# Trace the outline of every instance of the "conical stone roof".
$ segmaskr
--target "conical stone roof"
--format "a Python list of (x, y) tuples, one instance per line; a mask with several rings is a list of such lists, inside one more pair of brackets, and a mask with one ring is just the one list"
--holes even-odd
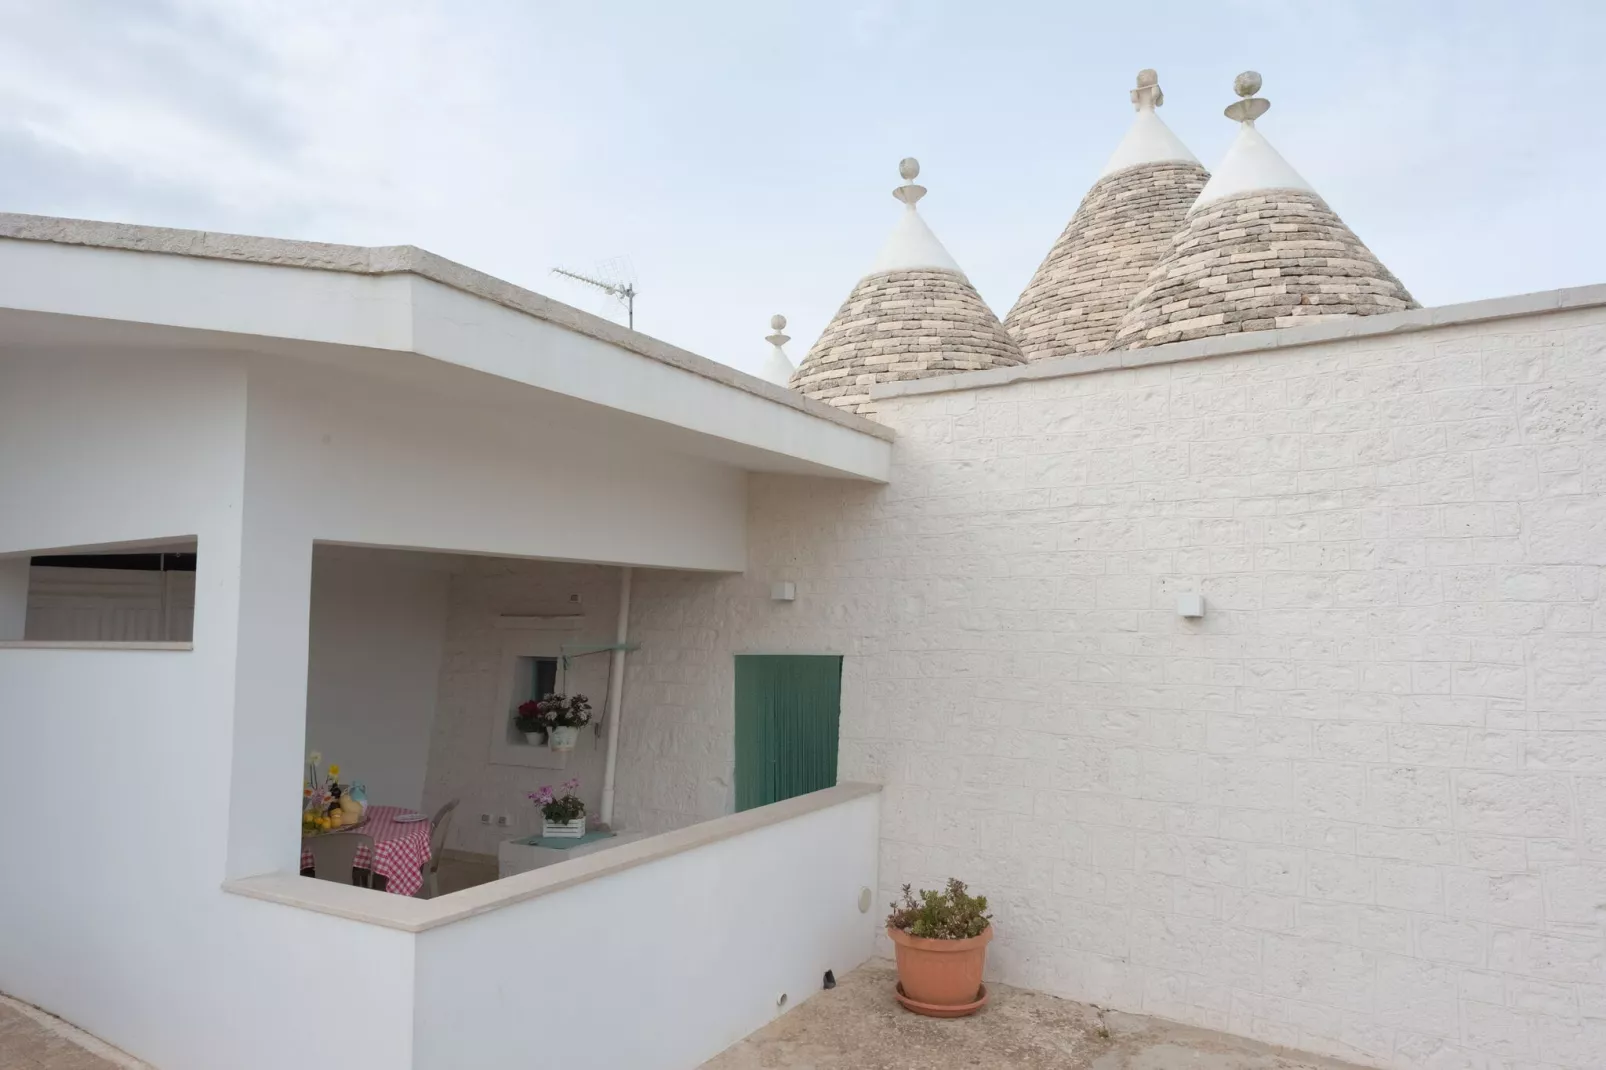
[(1164, 101), (1154, 70), (1140, 71), (1131, 97), (1136, 113), (1133, 124), (1004, 321), (1026, 359), (1037, 360), (1101, 352), (1109, 346), (1132, 299), (1166, 249), (1209, 177), (1198, 161), (1155, 112)]
[(899, 167), (906, 184), (893, 191), (906, 208), (868, 274), (860, 280), (799, 366), (790, 386), (810, 397), (859, 412), (871, 412), (869, 391), (872, 385), (1024, 363), (1018, 347), (914, 207), (926, 190), (912, 182), (918, 174), (918, 162), (906, 158)]
[(1411, 295), (1253, 125), (1270, 104), (1255, 95), (1261, 85), (1259, 75), (1246, 71), (1234, 84), (1242, 98), (1225, 112), (1243, 124), (1236, 139), (1123, 317), (1110, 348), (1133, 349), (1204, 337), (1284, 327), (1321, 318), (1379, 314), (1419, 307)]

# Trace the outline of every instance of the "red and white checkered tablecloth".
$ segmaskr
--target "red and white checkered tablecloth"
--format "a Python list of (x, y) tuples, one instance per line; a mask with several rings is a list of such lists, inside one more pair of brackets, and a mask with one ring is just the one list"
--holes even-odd
[[(388, 892), (406, 896), (414, 895), (422, 885), (422, 866), (430, 860), (430, 822), (426, 820), (399, 824), (395, 818), (416, 812), (402, 807), (370, 805), (366, 811), (367, 821), (353, 834), (370, 836), (374, 842), (373, 851), (359, 847), (354, 864), (360, 868), (367, 868), (386, 877)], [(303, 870), (313, 865), (310, 849), (303, 843), (300, 866)]]

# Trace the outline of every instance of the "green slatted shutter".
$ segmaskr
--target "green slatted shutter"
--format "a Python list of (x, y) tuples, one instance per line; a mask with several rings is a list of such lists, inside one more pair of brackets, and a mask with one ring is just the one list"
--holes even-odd
[(798, 655), (738, 655), (735, 660), (736, 809), (740, 811), (836, 785), (840, 711), (841, 657)]

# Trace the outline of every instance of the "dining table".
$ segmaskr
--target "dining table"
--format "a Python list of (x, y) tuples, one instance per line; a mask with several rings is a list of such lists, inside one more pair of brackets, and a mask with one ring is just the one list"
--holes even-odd
[[(386, 877), (385, 892), (412, 897), (423, 884), (422, 868), (431, 858), (431, 822), (408, 807), (371, 805), (366, 808), (363, 823), (350, 830), (332, 830), (318, 835), (358, 835), (370, 837), (373, 843), (372, 849), (360, 845), (354, 862), (355, 866)], [(301, 867), (304, 871), (312, 866), (312, 854), (304, 836), (301, 855)]]

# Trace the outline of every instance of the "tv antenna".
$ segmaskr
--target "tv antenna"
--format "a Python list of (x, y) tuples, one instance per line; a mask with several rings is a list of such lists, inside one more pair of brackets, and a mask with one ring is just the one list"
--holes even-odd
[(552, 268), (552, 272), (595, 288), (623, 303), (627, 312), (627, 325), (633, 330), (634, 300), (638, 292), (634, 284), (633, 272), (622, 258), (616, 258), (598, 266), (597, 277), (559, 267)]

